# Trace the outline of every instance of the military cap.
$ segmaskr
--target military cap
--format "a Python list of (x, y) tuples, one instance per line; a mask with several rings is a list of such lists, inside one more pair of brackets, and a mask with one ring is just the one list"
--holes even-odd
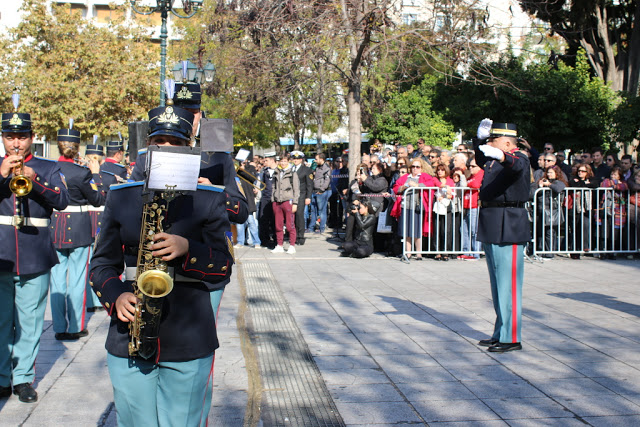
[(295, 150), (290, 153), (292, 159), (304, 159), (305, 157), (304, 153), (298, 150)]
[(201, 103), (201, 88), (199, 84), (194, 82), (175, 82), (175, 92), (173, 97), (174, 105), (186, 109), (200, 109)]
[(27, 113), (19, 113), (4, 113), (1, 115), (2, 127), (2, 132), (9, 132), (22, 133), (31, 132), (32, 130), (31, 116)]
[(59, 129), (57, 135), (57, 140), (59, 141), (63, 141), (70, 142), (78, 144), (80, 143), (80, 136), (81, 136), (80, 132), (74, 129)]
[(104, 148), (102, 145), (96, 144), (88, 144), (85, 151), (85, 155), (91, 155), (89, 154), (104, 156)]
[(106, 146), (107, 151), (122, 151), (124, 150), (124, 146), (123, 141), (119, 140), (115, 140), (113, 141), (107, 141)]
[(179, 107), (169, 105), (162, 107), (158, 107), (149, 111), (149, 137), (157, 135), (167, 135), (176, 137), (187, 141), (191, 139), (192, 130), (194, 115), (188, 111)]
[(498, 137), (502, 136), (517, 137), (517, 125), (510, 123), (497, 123), (493, 122), (490, 132), (490, 137)]

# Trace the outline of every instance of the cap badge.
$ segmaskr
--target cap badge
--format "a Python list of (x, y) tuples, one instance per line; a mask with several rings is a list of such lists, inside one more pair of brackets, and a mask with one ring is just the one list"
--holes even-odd
[(179, 99), (191, 99), (194, 97), (193, 96), (192, 92), (189, 91), (186, 86), (183, 86), (180, 91), (176, 94), (176, 98)]
[(178, 124), (179, 122), (179, 117), (173, 112), (173, 108), (171, 107), (167, 107), (164, 113), (160, 114), (157, 119), (158, 123), (165, 123)]
[(11, 125), (20, 126), (23, 124), (23, 120), (17, 115), (19, 114), (13, 114), (13, 117), (10, 119), (9, 124)]

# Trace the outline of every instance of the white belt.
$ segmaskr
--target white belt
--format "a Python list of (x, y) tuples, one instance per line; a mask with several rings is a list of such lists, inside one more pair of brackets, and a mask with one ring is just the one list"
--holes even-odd
[[(168, 267), (167, 272), (173, 279), (176, 282), (202, 282), (199, 280), (183, 276), (179, 274), (175, 274), (173, 267)], [(137, 267), (126, 267), (124, 273), (126, 281), (133, 281), (136, 279), (137, 271)]]
[[(50, 218), (34, 218), (24, 217), (23, 221), (21, 226), (42, 227), (48, 227), (50, 223)], [(4, 225), (17, 226), (17, 216), (0, 215), (0, 225)]]
[(96, 212), (103, 212), (104, 210), (104, 206), (95, 207), (90, 205), (88, 207), (88, 211), (91, 212), (95, 211)]
[(83, 206), (69, 206), (63, 210), (57, 210), (57, 212), (64, 213), (75, 213), (88, 212), (89, 208), (89, 207), (85, 205)]

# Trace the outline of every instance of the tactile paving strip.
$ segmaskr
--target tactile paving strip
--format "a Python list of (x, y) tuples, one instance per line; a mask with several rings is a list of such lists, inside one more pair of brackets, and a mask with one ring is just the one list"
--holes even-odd
[(253, 328), (250, 332), (257, 349), (261, 378), (263, 387), (262, 396), (261, 418), (265, 426), (345, 426), (344, 422), (339, 414), (299, 329), (290, 311), (279, 286), (266, 263), (255, 263), (243, 262), (241, 266), (246, 288), (248, 305)]

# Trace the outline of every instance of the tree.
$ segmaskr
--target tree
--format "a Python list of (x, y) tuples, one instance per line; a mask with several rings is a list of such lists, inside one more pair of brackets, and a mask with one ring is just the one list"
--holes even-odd
[(575, 54), (580, 47), (585, 50), (595, 73), (605, 81), (611, 83), (613, 89), (627, 92), (634, 97), (638, 95), (640, 71), (640, 29), (637, 22), (640, 17), (640, 3), (636, 0), (583, 0), (579, 1), (561, 0), (520, 0), (521, 8), (538, 19), (548, 23), (552, 33), (557, 33), (565, 39), (569, 46), (569, 54)]
[(154, 59), (158, 54), (143, 31), (125, 26), (122, 21), (112, 22), (105, 26), (98, 26), (77, 16), (68, 5), (52, 7), (52, 13), (48, 12), (45, 0), (24, 0), (22, 7), (24, 18), (1, 42), (5, 47), (0, 54), (1, 98), (5, 111), (9, 111), (11, 94), (16, 87), (21, 93), (21, 110), (32, 114), (35, 133), (54, 141), (58, 129), (67, 126), (68, 118), (74, 118), (74, 127), (83, 133), (85, 137), (95, 134), (105, 137), (115, 135), (118, 131), (126, 135), (129, 122), (144, 118), (148, 110), (156, 105), (158, 90)]
[(440, 85), (434, 103), (436, 109), (443, 112), (445, 118), (453, 123), (455, 127), (463, 129), (467, 135), (475, 135), (478, 123), (486, 116), (496, 121), (517, 123), (519, 133), (539, 148), (546, 142), (551, 142), (557, 147), (575, 150), (589, 149), (594, 146), (611, 144), (612, 114), (620, 98), (601, 79), (591, 76), (586, 56), (578, 55), (576, 68), (559, 63), (558, 70), (550, 69), (549, 64), (535, 64), (525, 67), (519, 58), (507, 57), (488, 67), (497, 77), (513, 83), (513, 86), (492, 87), (477, 85), (468, 82), (455, 86)]
[(436, 78), (431, 76), (409, 90), (404, 92), (396, 92), (391, 98), (385, 110), (379, 112), (374, 115), (375, 124), (371, 132), (373, 137), (388, 143), (399, 142), (404, 144), (413, 143), (419, 138), (423, 138), (426, 144), (434, 146), (450, 146), (455, 137), (454, 127), (443, 119), (442, 115), (432, 109), (432, 101), (435, 95)]
[[(449, 0), (439, 3), (425, 21), (414, 25), (401, 25), (400, 20), (400, 3), (396, 0), (315, 0), (304, 2), (289, 0), (245, 0), (240, 2), (219, 1), (211, 6), (212, 14), (203, 16), (204, 21), (195, 40), (203, 41), (202, 46), (236, 46), (235, 69), (245, 78), (252, 78), (255, 88), (271, 100), (283, 100), (296, 87), (312, 87), (314, 65), (323, 64), (328, 74), (323, 83), (325, 92), (333, 86), (336, 93), (341, 93), (348, 117), (350, 152), (349, 164), (351, 173), (355, 172), (359, 159), (362, 127), (362, 89), (367, 86), (368, 72), (372, 69), (385, 70), (387, 80), (393, 80), (393, 76), (403, 75), (403, 58), (407, 53), (419, 50), (432, 69), (451, 74), (456, 64), (476, 55), (474, 42), (483, 32), (482, 11), (479, 0)], [(325, 111), (319, 105), (325, 97), (307, 97), (307, 111)], [(377, 67), (382, 62), (395, 66)], [(439, 19), (443, 17), (448, 17), (440, 26)], [(440, 67), (436, 61), (447, 62)], [(470, 19), (474, 14), (480, 19)]]

